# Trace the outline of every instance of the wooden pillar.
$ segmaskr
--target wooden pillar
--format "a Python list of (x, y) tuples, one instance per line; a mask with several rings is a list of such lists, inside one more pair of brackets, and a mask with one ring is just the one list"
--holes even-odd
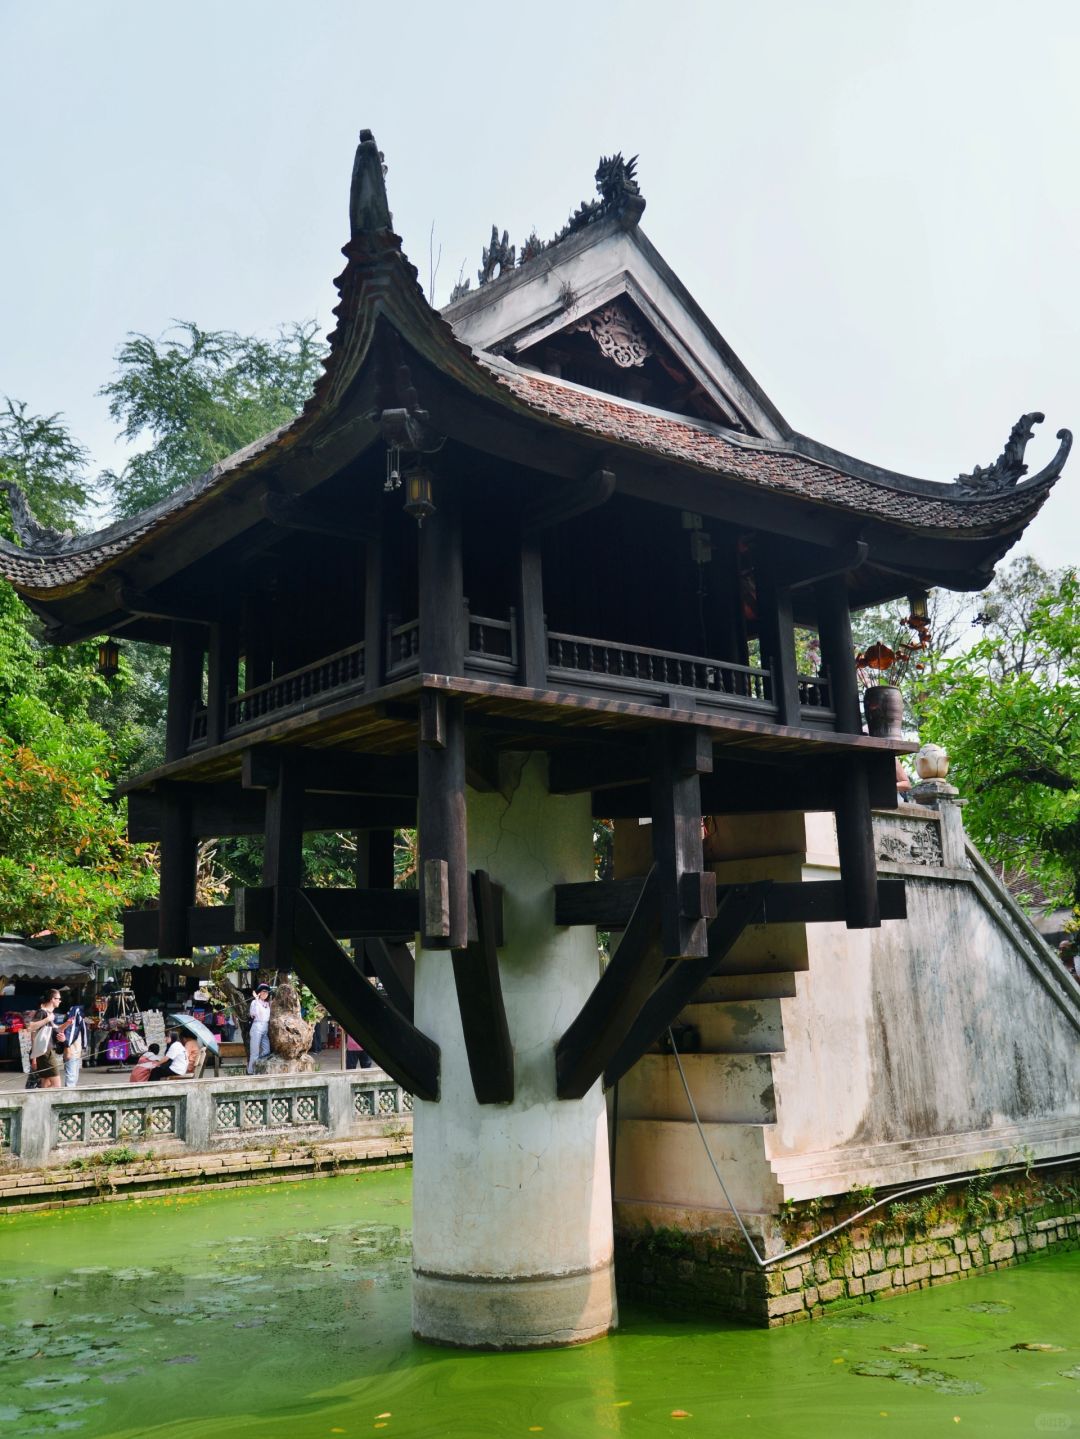
[(293, 969), (293, 950), (296, 895), (303, 881), (303, 836), (302, 817), (304, 790), (301, 776), (295, 766), (283, 762), (279, 765), (274, 783), (267, 788), (263, 866), (263, 884), (271, 889), (267, 935), (261, 946), (261, 956), (264, 967), (285, 970)]
[(357, 850), (357, 887), (363, 889), (394, 889), (394, 830), (379, 830), (364, 830), (356, 832)]
[(776, 573), (770, 559), (766, 556), (756, 567), (760, 643), (763, 662), (772, 668), (774, 699), (777, 705), (779, 723), (786, 725), (800, 724), (800, 708), (793, 614), (791, 593)]
[(192, 950), (188, 919), (188, 909), (195, 904), (197, 842), (192, 832), (190, 804), (182, 786), (165, 784), (160, 791), (160, 815), (158, 949), (161, 958), (191, 958)]
[(381, 686), (389, 659), (383, 647), (386, 635), (383, 554), (383, 510), (379, 507), (372, 518), (372, 530), (365, 543), (364, 652), (365, 689), (369, 692)]
[(226, 736), (229, 699), (236, 696), (239, 659), (239, 648), (237, 628), (230, 620), (210, 625), (207, 673), (207, 739), (210, 746), (221, 744)]
[(712, 743), (707, 731), (670, 728), (654, 739), (653, 772), (651, 780), (653, 849), (660, 887), (663, 950), (666, 956), (704, 956), (708, 951), (708, 921), (715, 917), (715, 876), (704, 872), (700, 775), (712, 771)]
[(204, 647), (204, 631), (202, 626), (175, 621), (171, 628), (169, 686), (167, 706), (165, 751), (167, 760), (179, 759), (187, 753), (190, 745), (192, 716), (201, 698), (202, 666)]
[(841, 769), (836, 808), (836, 827), (847, 928), (879, 928), (881, 921), (877, 877), (875, 844), (871, 812), (868, 767), (865, 755), (853, 755), (845, 759)]
[(468, 941), (468, 885), (465, 792), (465, 740), (463, 699), (427, 690), (421, 696), (419, 761), (418, 828), (421, 942), (427, 949), (453, 949), (465, 947)]
[(255, 593), (244, 598), (242, 609), (242, 622), (243, 650), (245, 662), (245, 688), (249, 690), (270, 682), (272, 676), (272, 638), (274, 627), (268, 620), (268, 610), (272, 603), (272, 596), (265, 593)]
[(519, 560), (518, 605), (520, 680), (523, 685), (532, 688), (545, 688), (547, 677), (547, 648), (542, 569), (542, 548), (540, 531), (522, 531), (520, 539)]
[(421, 673), (461, 676), (464, 672), (465, 630), (461, 514), (456, 486), (451, 478), (441, 478), (436, 493), (437, 511), (425, 520), (419, 531), (419, 636)]
[(844, 576), (834, 576), (818, 582), (815, 588), (822, 659), (829, 677), (831, 706), (835, 710), (837, 731), (847, 733), (861, 734), (861, 715), (847, 585)]

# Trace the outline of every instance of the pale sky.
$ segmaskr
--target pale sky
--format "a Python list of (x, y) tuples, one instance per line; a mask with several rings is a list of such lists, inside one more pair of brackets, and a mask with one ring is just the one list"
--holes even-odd
[[(0, 389), (42, 412), (61, 411), (100, 467), (118, 462), (113, 425), (96, 391), (111, 375), (116, 347), (132, 329), (158, 335), (175, 316), (209, 327), (269, 334), (279, 323), (313, 317), (330, 329), (357, 131), (371, 127), (385, 153), (396, 227), (426, 280), (430, 225), (443, 252), (436, 290), (442, 304), (463, 263), (472, 280), (493, 221), (519, 245), (533, 226), (548, 238), (586, 196), (601, 152), (637, 153), (647, 208), (641, 225), (790, 422), (815, 438), (876, 463), (940, 481), (995, 459), (1020, 413), (1041, 408), (1048, 417), (1029, 453), (1033, 473), (1053, 451), (1058, 427), (1080, 428), (1080, 197), (1080, 5), (1073, 0), (707, 0), (374, 4), (364, 0), (186, 0), (182, 6), (134, 0), (0, 0), (5, 212), (0, 228)], [(1080, 519), (1080, 451), (1022, 545), (1049, 566), (1076, 562)]]

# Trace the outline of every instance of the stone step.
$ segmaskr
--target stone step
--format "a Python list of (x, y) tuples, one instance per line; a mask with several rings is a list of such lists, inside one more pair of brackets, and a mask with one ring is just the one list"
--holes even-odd
[[(668, 1205), (682, 1208), (727, 1209), (723, 1194), (706, 1158), (696, 1126), (683, 1122), (652, 1119), (621, 1120), (616, 1150), (614, 1192), (616, 1204)], [(769, 1212), (779, 1209), (784, 1197), (764, 1154), (762, 1125), (703, 1124), (709, 1146), (735, 1205), (740, 1209)]]
[[(775, 1122), (776, 1115), (771, 1056), (760, 1053), (693, 1053), (682, 1056), (683, 1070), (702, 1123), (766, 1124)], [(657, 1119), (692, 1122), (692, 1116), (674, 1055), (647, 1053), (619, 1083), (619, 1122), (636, 1119)]]
[(775, 1053), (784, 1049), (783, 1027), (780, 998), (769, 998), (717, 1001), (699, 998), (685, 1008), (680, 1015), (680, 1022), (692, 1024), (700, 1035), (700, 1051), (715, 1054), (756, 1054)]
[(794, 971), (781, 971), (750, 973), (725, 973), (711, 977), (698, 992), (695, 1002), (724, 1002), (796, 997), (797, 983)]

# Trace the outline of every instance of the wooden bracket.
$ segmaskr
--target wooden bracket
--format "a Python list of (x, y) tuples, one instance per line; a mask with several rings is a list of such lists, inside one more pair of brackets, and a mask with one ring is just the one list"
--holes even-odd
[(348, 1033), (358, 1040), (381, 1067), (417, 1098), (435, 1102), (439, 1096), (440, 1051), (437, 1045), (396, 1009), (389, 999), (365, 980), (333, 937), (309, 899), (301, 892), (296, 899), (293, 937), (297, 971), (322, 1005), (339, 1019)]
[(664, 968), (665, 961), (661, 944), (661, 889), (658, 868), (654, 865), (646, 878), (622, 940), (579, 1013), (556, 1043), (557, 1096), (561, 1099), (580, 1099), (597, 1080), (622, 1044)]
[(477, 939), (465, 948), (452, 950), (452, 962), (463, 1033), (475, 1097), (479, 1104), (512, 1102), (514, 1095), (514, 1057), (501, 987), (497, 953), (496, 912), (493, 886), (487, 872), (477, 871), (471, 878), (471, 891), (476, 918)]

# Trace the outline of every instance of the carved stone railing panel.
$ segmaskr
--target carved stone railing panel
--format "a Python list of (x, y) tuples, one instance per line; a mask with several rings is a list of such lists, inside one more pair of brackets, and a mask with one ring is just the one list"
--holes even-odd
[(413, 1108), (413, 1096), (391, 1080), (384, 1076), (378, 1080), (353, 1084), (352, 1089), (354, 1114), (359, 1119), (386, 1118), (397, 1115), (411, 1115)]
[(0, 1154), (13, 1154), (18, 1152), (19, 1119), (20, 1115), (18, 1110), (0, 1110)]
[(327, 1128), (327, 1094), (325, 1089), (303, 1089), (305, 1090), (215, 1094), (211, 1129), (215, 1134), (248, 1135), (271, 1131)]
[(53, 1113), (52, 1148), (97, 1146), (106, 1147), (122, 1141), (151, 1138), (184, 1138), (184, 1099), (168, 1098), (124, 1101), (104, 1096), (99, 1100), (91, 1099), (76, 1105), (66, 1104), (56, 1107)]
[(876, 853), (879, 861), (898, 864), (940, 867), (944, 865), (940, 823), (936, 818), (905, 817), (901, 808), (893, 815), (876, 814), (874, 822)]

